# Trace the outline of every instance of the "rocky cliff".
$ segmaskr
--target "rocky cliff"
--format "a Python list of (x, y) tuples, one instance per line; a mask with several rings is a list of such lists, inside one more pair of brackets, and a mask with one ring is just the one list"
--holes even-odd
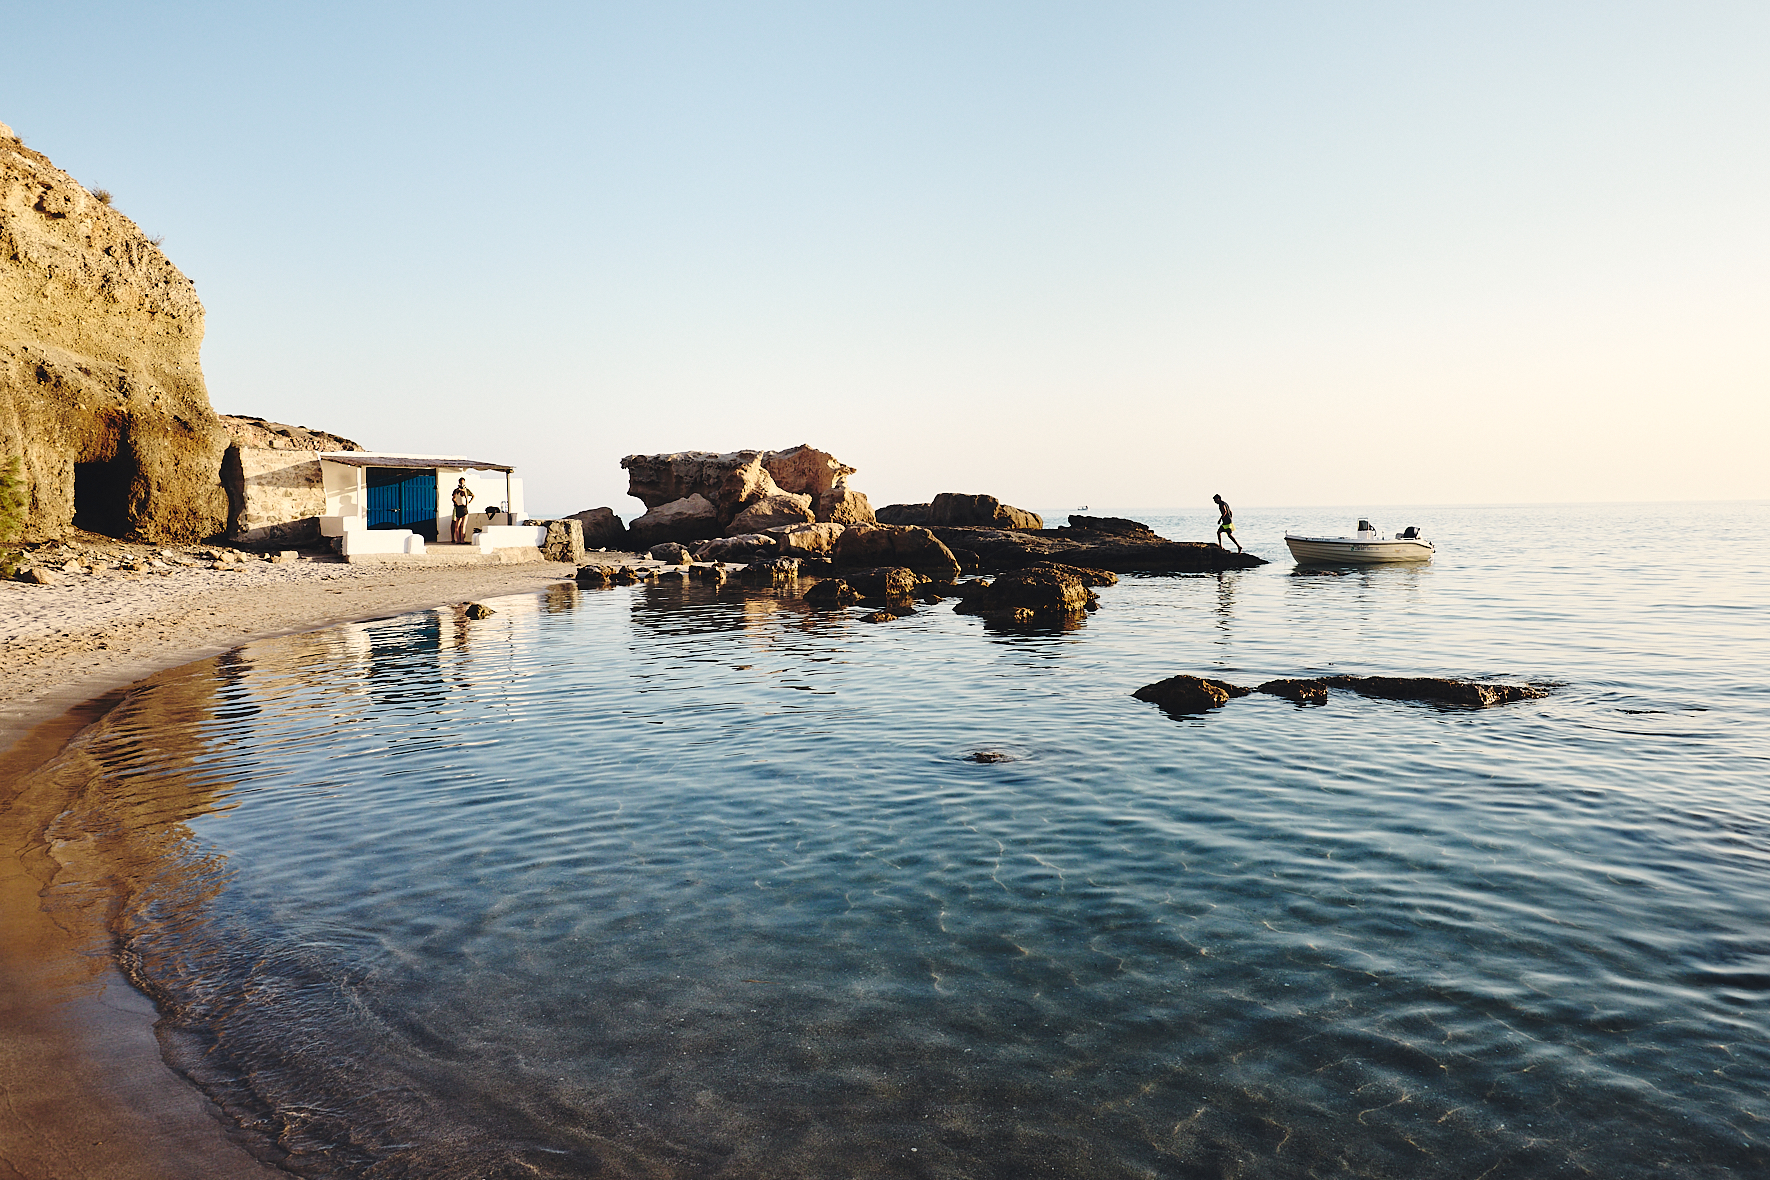
[(162, 541), (197, 540), (223, 531), (229, 503), (218, 478), (227, 438), (209, 403), (199, 364), (205, 314), (192, 284), (134, 223), (0, 125), (0, 463), (10, 454), (22, 458), (31, 519), (27, 536), (54, 536), (75, 524), (97, 532)]

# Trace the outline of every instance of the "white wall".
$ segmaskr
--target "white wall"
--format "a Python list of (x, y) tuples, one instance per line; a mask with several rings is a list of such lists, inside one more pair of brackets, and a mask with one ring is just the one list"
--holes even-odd
[(337, 463), (325, 462), (322, 458), (321, 467), (326, 503), (326, 516), (366, 516), (366, 472), (363, 468)]

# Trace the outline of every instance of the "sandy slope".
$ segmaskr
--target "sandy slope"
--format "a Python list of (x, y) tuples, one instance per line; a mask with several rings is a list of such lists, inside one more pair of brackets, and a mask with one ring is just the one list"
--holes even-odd
[(436, 567), (368, 566), (304, 559), (288, 566), (257, 562), (214, 569), (197, 566), (74, 573), (53, 587), (0, 581), (0, 1113), (0, 1180), (93, 1177), (218, 1180), (276, 1175), (229, 1141), (211, 1103), (162, 1064), (151, 1029), (153, 1010), (93, 949), (42, 911), (37, 895), (54, 867), (35, 837), (61, 803), (28, 772), (49, 759), (96, 711), (85, 702), (157, 671), (224, 651), (250, 639), (544, 587), (572, 575), (572, 567), (553, 564)]

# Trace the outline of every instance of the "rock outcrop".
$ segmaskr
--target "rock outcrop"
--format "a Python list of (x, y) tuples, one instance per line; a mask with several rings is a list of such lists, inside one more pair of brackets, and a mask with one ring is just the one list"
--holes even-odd
[(836, 542), (834, 560), (838, 566), (858, 567), (903, 566), (927, 575), (938, 582), (951, 582), (960, 574), (960, 566), (952, 552), (927, 529), (913, 526), (874, 525), (847, 526)]
[(360, 452), (364, 448), (350, 439), (305, 427), (272, 422), (256, 417), (224, 415), (219, 419), (229, 439), (219, 475), (228, 503), (227, 539), (235, 543), (260, 547), (310, 544), (320, 541), (319, 518), (327, 513), (319, 455), (324, 452)]
[(963, 526), (979, 526), (1013, 530), (1043, 530), (1043, 520), (1038, 514), (1006, 505), (993, 496), (980, 494), (939, 493), (929, 505), (926, 522), (930, 525)]
[[(629, 473), (629, 493), (652, 510), (699, 495), (714, 506), (718, 533), (752, 531), (791, 522), (781, 515), (763, 525), (757, 517), (738, 522), (738, 517), (757, 503), (783, 495), (800, 499), (806, 513), (793, 515), (795, 520), (844, 523), (872, 523), (873, 514), (865, 496), (847, 486), (846, 479), (856, 471), (827, 453), (803, 444), (783, 451), (742, 450), (722, 453), (695, 451), (625, 456), (621, 465)], [(792, 513), (778, 500), (774, 506), (775, 513)]]
[(28, 537), (57, 536), (74, 524), (101, 533), (166, 542), (195, 540), (220, 534), (228, 523), (228, 501), (218, 477), (228, 437), (209, 403), (199, 363), (205, 316), (193, 285), (134, 223), (0, 125), (0, 461), (18, 455), (29, 500)]
[(766, 529), (766, 533), (776, 538), (782, 555), (815, 560), (830, 560), (839, 537), (846, 530), (843, 524), (832, 522), (819, 523), (804, 523)]
[(971, 582), (960, 588), (963, 600), (955, 609), (956, 613), (979, 615), (1076, 615), (1098, 609), (1098, 598), (1081, 577), (1060, 567), (1040, 566), (1007, 573), (987, 583)]
[(930, 523), (931, 503), (917, 503), (909, 504), (899, 503), (884, 506), (876, 511), (875, 515), (878, 522), (883, 524), (904, 525), (926, 525)]
[(660, 504), (633, 521), (627, 528), (634, 546), (647, 547), (665, 541), (683, 542), (707, 539), (719, 535), (722, 530), (718, 507), (699, 493)]
[(1200, 572), (1253, 567), (1267, 563), (1255, 555), (1228, 551), (1208, 542), (1171, 542), (1136, 521), (1072, 516), (1068, 527), (1034, 532), (970, 526), (929, 526), (930, 531), (942, 541), (968, 569), (1005, 570), (1052, 562), (1119, 572)]
[(584, 510), (569, 517), (580, 522), (585, 546), (593, 549), (612, 548), (622, 548), (627, 542), (627, 529), (619, 516), (609, 506)]
[(755, 500), (735, 516), (727, 526), (728, 535), (736, 535), (763, 532), (777, 527), (815, 522), (815, 515), (811, 508), (812, 496), (785, 492), (778, 492)]

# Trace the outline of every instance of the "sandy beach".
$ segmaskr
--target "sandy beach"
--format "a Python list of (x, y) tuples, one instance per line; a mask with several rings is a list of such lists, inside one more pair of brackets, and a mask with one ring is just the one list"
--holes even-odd
[(40, 907), (39, 895), (55, 866), (36, 836), (61, 804), (41, 781), (24, 791), (23, 776), (52, 759), (68, 740), (109, 706), (105, 696), (158, 671), (220, 653), (250, 640), (544, 587), (571, 576), (573, 567), (551, 563), (452, 566), (362, 565), (305, 557), (284, 565), (255, 560), (236, 564), (161, 562), (137, 572), (111, 568), (69, 573), (55, 586), (0, 581), (0, 859), (0, 1177), (40, 1180), (67, 1178), (226, 1178), (283, 1174), (253, 1158), (231, 1138), (208, 1098), (162, 1063), (152, 1029), (153, 1006), (118, 975), (89, 933), (66, 929)]

